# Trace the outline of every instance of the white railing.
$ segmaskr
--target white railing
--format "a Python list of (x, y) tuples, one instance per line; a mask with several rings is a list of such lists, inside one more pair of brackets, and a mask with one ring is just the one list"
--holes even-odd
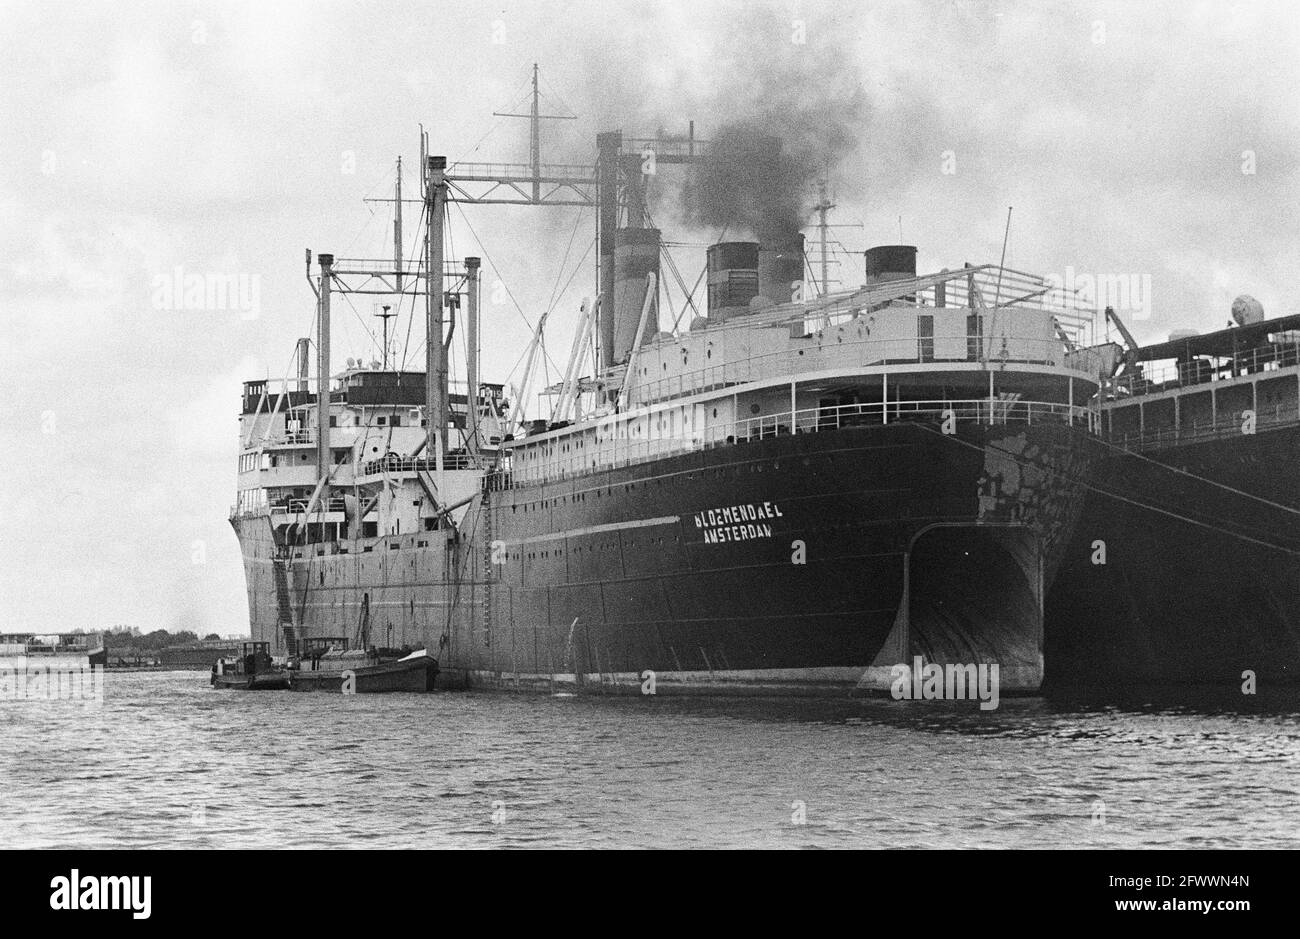
[[(423, 472), (435, 472), (437, 468), (435, 459), (426, 457), (412, 458), (392, 454), (386, 457), (366, 462), (362, 467), (362, 475), (372, 475), (382, 473)], [(474, 458), (466, 454), (447, 454), (442, 461), (444, 470), (466, 470), (478, 468)]]
[(1106, 391), (1111, 397), (1122, 398), (1137, 397), (1199, 385), (1204, 385), (1300, 366), (1300, 344), (1271, 344), (1242, 352), (1233, 357), (1197, 358), (1189, 362), (1170, 362), (1160, 365), (1142, 363), (1140, 374), (1125, 375), (1110, 380), (1106, 385)]
[[(1115, 445), (1128, 450), (1143, 451), (1227, 437), (1239, 437), (1243, 435), (1244, 419), (1238, 412), (1218, 417), (1214, 420), (1190, 421), (1179, 427), (1166, 426), (1125, 433), (1107, 435), (1107, 439)], [(1295, 404), (1287, 405), (1278, 404), (1270, 408), (1261, 408), (1257, 411), (1254, 427), (1256, 432), (1271, 430), (1300, 423), (1300, 409)]]
[(258, 448), (304, 445), (313, 445), (316, 441), (315, 429), (270, 436), (263, 442), (258, 438)]
[[(625, 436), (626, 417), (610, 418), (609, 432), (615, 436), (591, 450), (563, 456), (547, 456), (532, 460), (523, 457), (526, 448), (517, 448), (512, 460), (513, 480), (526, 483), (557, 480), (693, 451), (790, 434), (792, 425), (796, 434), (815, 433), (849, 427), (910, 422), (930, 423), (938, 426), (951, 417), (960, 424), (1003, 425), (1074, 425), (1089, 433), (1096, 432), (1097, 413), (1086, 406), (1061, 403), (988, 399), (880, 402), (810, 408), (752, 417), (710, 426), (704, 434), (691, 436), (658, 434)], [(556, 448), (576, 443), (579, 435), (555, 438), (550, 444)], [(630, 425), (639, 426), (633, 414)], [(588, 437), (583, 444), (594, 442)]]
[(942, 400), (861, 403), (805, 409), (738, 420), (732, 425), (736, 439), (752, 439), (789, 433), (792, 421), (797, 433), (808, 433), (845, 427), (915, 421), (941, 423), (950, 416), (958, 422), (1000, 425), (1011, 424), (1078, 423), (1091, 431), (1095, 414), (1086, 407), (1061, 403), (994, 399), (973, 399), (960, 401)]
[[(1065, 364), (1064, 347), (1059, 340), (1006, 337), (1007, 352), (1003, 354), (1003, 339), (997, 336), (986, 363), (980, 360), (978, 350), (986, 340), (976, 336), (953, 337), (881, 339), (857, 339), (761, 354), (737, 361), (711, 365), (658, 379), (637, 375), (631, 377), (631, 397), (634, 404), (643, 405), (739, 384), (834, 369), (906, 364), (922, 367), (957, 364), (975, 370), (1012, 364), (1065, 368), (1077, 373), (1080, 378), (1094, 379), (1086, 368), (1073, 369)], [(662, 365), (644, 349), (633, 364), (649, 373)], [(945, 345), (962, 344), (964, 354), (959, 357), (942, 357), (931, 353), (923, 355), (923, 350), (941, 350)]]
[[(291, 499), (278, 501), (270, 504), (271, 513), (278, 514), (302, 515), (306, 512), (311, 500), (297, 499)], [(344, 498), (332, 498), (327, 500), (317, 502), (313, 511), (313, 515), (320, 511), (331, 512), (342, 512), (346, 510)]]

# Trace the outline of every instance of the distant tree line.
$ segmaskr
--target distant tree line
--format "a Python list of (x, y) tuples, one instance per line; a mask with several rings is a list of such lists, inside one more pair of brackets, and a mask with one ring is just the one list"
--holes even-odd
[[(113, 650), (157, 651), (170, 646), (197, 642), (200, 638), (194, 631), (182, 630), (172, 633), (164, 629), (159, 629), (146, 633), (141, 633), (138, 629), (122, 626), (111, 628), (103, 634), (106, 648)], [(218, 640), (222, 637), (215, 633), (209, 633), (202, 638), (206, 640)]]

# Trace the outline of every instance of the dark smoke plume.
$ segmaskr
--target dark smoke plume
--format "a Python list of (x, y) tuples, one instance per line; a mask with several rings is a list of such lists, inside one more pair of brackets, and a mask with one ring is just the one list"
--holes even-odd
[(728, 241), (752, 237), (765, 244), (784, 244), (793, 238), (802, 226), (810, 171), (817, 171), (796, 160), (778, 138), (742, 124), (732, 124), (713, 134), (709, 160), (696, 167), (682, 191), (684, 221), (693, 227), (716, 228)]
[[(653, 182), (648, 198), (657, 225), (670, 228), (674, 222), (716, 240), (725, 229), (726, 240), (786, 241), (806, 224), (816, 196), (816, 181), (829, 172), (845, 190), (845, 168), (857, 155), (869, 121), (868, 97), (852, 67), (855, 26), (836, 8), (834, 17), (810, 16), (806, 29), (797, 30), (787, 5), (755, 2), (703, 8), (693, 23), (707, 48), (696, 67), (666, 77), (653, 70), (658, 60), (643, 42), (649, 31), (612, 30), (609, 41), (592, 50), (582, 64), (590, 70), (591, 108), (602, 129), (623, 129), (629, 136), (650, 136), (653, 128), (682, 130), (688, 119), (695, 119), (697, 135), (712, 144), (714, 160), (697, 164), (687, 172), (665, 171)], [(643, 11), (651, 22), (656, 16), (654, 4), (646, 4)]]
[(715, 82), (705, 105), (701, 136), (712, 142), (712, 159), (696, 167), (681, 190), (681, 220), (716, 237), (725, 225), (727, 240), (750, 237), (772, 244), (787, 243), (807, 222), (815, 199), (817, 180), (840, 169), (853, 158), (866, 133), (869, 111), (867, 97), (852, 71), (843, 67), (851, 57), (848, 38), (852, 34), (815, 27), (805, 43), (794, 42), (788, 13), (770, 8), (765, 14), (756, 11), (717, 34)]

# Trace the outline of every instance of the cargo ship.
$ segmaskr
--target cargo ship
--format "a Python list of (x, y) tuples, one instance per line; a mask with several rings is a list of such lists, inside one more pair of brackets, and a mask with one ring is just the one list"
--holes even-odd
[(1300, 674), (1300, 497), (1292, 479), (1300, 448), (1300, 315), (1267, 318), (1255, 300), (1242, 296), (1232, 305), (1233, 326), (1206, 334), (1177, 332), (1164, 342), (1139, 346), (1109, 308), (1105, 313), (1119, 324), (1126, 342), (1099, 358), (1113, 369), (1103, 380), (1099, 432), (1107, 456), (1098, 462), (1073, 543), (1069, 547), (1047, 605), (1048, 683), (1068, 688), (1104, 686), (1148, 687), (1155, 683), (1232, 684), (1293, 682)]
[[(243, 551), (252, 637), (286, 659), (323, 637), (366, 637), (373, 647), (425, 649), (439, 664), (439, 687), (674, 693), (810, 694), (890, 687), (897, 664), (999, 665), (1002, 693), (1037, 690), (1043, 678), (1044, 600), (1070, 539), (1095, 458), (1097, 371), (1083, 351), (1089, 318), (1047, 302), (1047, 281), (991, 263), (917, 274), (915, 246), (887, 244), (865, 252), (861, 286), (839, 290), (811, 275), (802, 232), (782, 219), (759, 219), (749, 240), (717, 242), (706, 251), (707, 306), (686, 296), (676, 327), (660, 314), (674, 265), (648, 209), (642, 165), (647, 141), (599, 134), (594, 170), (525, 166), (452, 165), (421, 146), (422, 248), (414, 260), (403, 255), (399, 171), (392, 260), (307, 257), (316, 303), (316, 350), (299, 341), (296, 377), (243, 384), (237, 498), (230, 519)], [(535, 205), (564, 189), (596, 208), (596, 298), (582, 304), (562, 379), (546, 389), (547, 413), (527, 420), (522, 396), (481, 378), (481, 261), (445, 252), (448, 204), (511, 201)], [(411, 370), (389, 363), (387, 341), (376, 360), (335, 371), (330, 358), (330, 305), (348, 293), (385, 294), (424, 321), (425, 369)], [(725, 157), (692, 134), (653, 141), (659, 166), (716, 163)], [(448, 353), (458, 324), (466, 347), (463, 378), (451, 380)], [(543, 316), (526, 355), (525, 387), (542, 339)]]

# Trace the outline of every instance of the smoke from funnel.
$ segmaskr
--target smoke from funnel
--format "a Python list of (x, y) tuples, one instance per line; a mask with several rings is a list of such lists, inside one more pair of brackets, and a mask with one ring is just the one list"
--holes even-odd
[[(805, 35), (793, 36), (790, 15), (782, 5), (743, 4), (743, 14), (725, 4), (692, 12), (692, 36), (699, 37), (701, 55), (666, 72), (646, 50), (644, 32), (609, 28), (609, 40), (587, 51), (581, 61), (588, 96), (583, 108), (601, 130), (623, 129), (627, 135), (679, 139), (692, 119), (697, 137), (710, 143), (714, 159), (692, 165), (688, 171), (662, 170), (650, 181), (647, 198), (655, 223), (667, 229), (679, 223), (715, 241), (726, 227), (725, 239), (789, 242), (804, 224), (816, 197), (816, 181), (829, 172), (840, 192), (852, 191), (854, 175), (843, 170), (860, 157), (859, 144), (866, 139), (870, 106), (860, 71), (844, 66), (857, 59), (857, 30), (845, 27), (843, 12), (836, 11), (834, 23), (811, 21)], [(645, 2), (647, 14), (660, 7)]]
[(829, 173), (843, 182), (843, 166), (853, 161), (866, 134), (869, 112), (867, 95), (855, 77), (837, 66), (849, 56), (827, 37), (817, 54), (789, 42), (775, 24), (765, 23), (762, 28), (740, 29), (730, 41), (736, 43), (712, 100), (696, 112), (699, 135), (710, 142), (709, 159), (695, 166), (681, 192), (682, 221), (715, 234), (727, 225), (728, 240), (752, 236), (763, 243), (789, 245), (807, 221), (816, 197), (816, 182)]
[(762, 244), (786, 244), (796, 236), (803, 224), (810, 169), (796, 161), (778, 138), (741, 124), (731, 124), (713, 134), (708, 160), (698, 165), (682, 192), (684, 217), (688, 224), (700, 227), (726, 229), (730, 239), (752, 235)]

